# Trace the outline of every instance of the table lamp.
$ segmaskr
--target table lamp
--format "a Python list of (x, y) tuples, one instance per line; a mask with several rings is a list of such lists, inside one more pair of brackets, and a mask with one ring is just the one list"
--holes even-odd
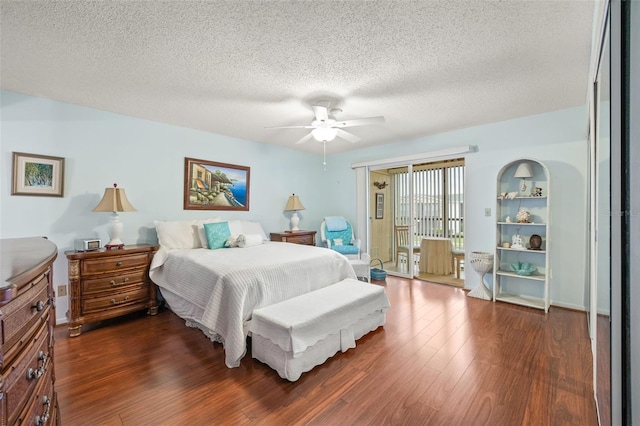
[(304, 210), (305, 208), (301, 203), (297, 195), (293, 194), (289, 198), (285, 207), (284, 211), (292, 211), (291, 220), (291, 232), (299, 231), (298, 224), (299, 226), (299, 218), (297, 214), (297, 210)]
[(107, 250), (124, 248), (124, 244), (121, 240), (120, 237), (123, 227), (123, 225), (119, 218), (118, 212), (135, 211), (137, 210), (131, 205), (126, 196), (124, 188), (117, 188), (117, 183), (113, 183), (113, 188), (106, 188), (103, 196), (100, 202), (93, 210), (95, 212), (112, 212), (113, 214), (110, 220), (110, 235), (111, 239), (105, 247)]
[(527, 188), (525, 178), (529, 178), (533, 177), (533, 173), (532, 169), (531, 164), (527, 163), (520, 163), (518, 166), (514, 175), (515, 178), (522, 178), (522, 183), (520, 187), (521, 194), (525, 192)]

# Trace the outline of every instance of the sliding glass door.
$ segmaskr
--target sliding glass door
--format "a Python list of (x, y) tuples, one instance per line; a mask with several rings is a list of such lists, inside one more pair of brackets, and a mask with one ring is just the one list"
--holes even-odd
[[(370, 171), (369, 179), (370, 217), (370, 246), (372, 258), (381, 260), (389, 273), (411, 277), (419, 275), (420, 271), (421, 247), (423, 238), (439, 238), (451, 240), (453, 250), (464, 251), (464, 159), (444, 161), (395, 167)], [(379, 200), (383, 200), (382, 208)]]

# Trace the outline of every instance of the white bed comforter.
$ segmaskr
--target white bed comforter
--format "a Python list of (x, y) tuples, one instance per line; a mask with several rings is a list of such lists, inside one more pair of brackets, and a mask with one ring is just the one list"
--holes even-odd
[(219, 335), (224, 342), (226, 366), (239, 367), (241, 358), (245, 355), (249, 320), (254, 309), (273, 304), (338, 282), (346, 278), (357, 278), (346, 257), (332, 250), (316, 247), (286, 243), (270, 242), (252, 247), (211, 250), (207, 249), (177, 249), (168, 251), (161, 249), (157, 252), (151, 266), (150, 277), (161, 289), (165, 289), (198, 307), (193, 310), (199, 318), (191, 318)]

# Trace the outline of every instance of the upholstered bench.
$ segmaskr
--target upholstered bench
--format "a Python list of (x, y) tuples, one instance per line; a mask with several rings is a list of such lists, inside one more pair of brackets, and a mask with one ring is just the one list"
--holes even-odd
[(333, 285), (269, 306), (258, 309), (253, 312), (249, 328), (251, 335), (252, 357), (270, 366), (282, 377), (290, 381), (297, 381), (301, 374), (324, 362), (339, 351), (343, 352), (356, 346), (355, 340), (385, 324), (385, 313), (390, 304), (383, 287), (353, 279), (346, 279)]

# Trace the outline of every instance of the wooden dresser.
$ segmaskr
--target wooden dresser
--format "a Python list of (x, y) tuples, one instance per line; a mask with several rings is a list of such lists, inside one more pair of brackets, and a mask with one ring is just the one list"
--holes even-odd
[(80, 336), (82, 324), (108, 319), (144, 309), (151, 315), (157, 314), (158, 306), (156, 295), (156, 287), (149, 278), (149, 266), (158, 246), (146, 245), (130, 245), (118, 250), (100, 250), (87, 252), (65, 251), (68, 260), (69, 278), (69, 297), (68, 328), (70, 337)]
[(0, 378), (0, 425), (47, 425), (60, 424), (59, 414), (55, 389), (53, 327), (55, 323), (54, 303), (55, 299), (52, 282), (52, 264), (57, 256), (57, 246), (45, 238), (29, 238), (5, 239), (0, 240), (0, 366), (2, 374)]
[(315, 237), (316, 231), (302, 231), (288, 232), (274, 233), (270, 233), (270, 240), (273, 241), (286, 242), (298, 244), (309, 245), (316, 245)]

